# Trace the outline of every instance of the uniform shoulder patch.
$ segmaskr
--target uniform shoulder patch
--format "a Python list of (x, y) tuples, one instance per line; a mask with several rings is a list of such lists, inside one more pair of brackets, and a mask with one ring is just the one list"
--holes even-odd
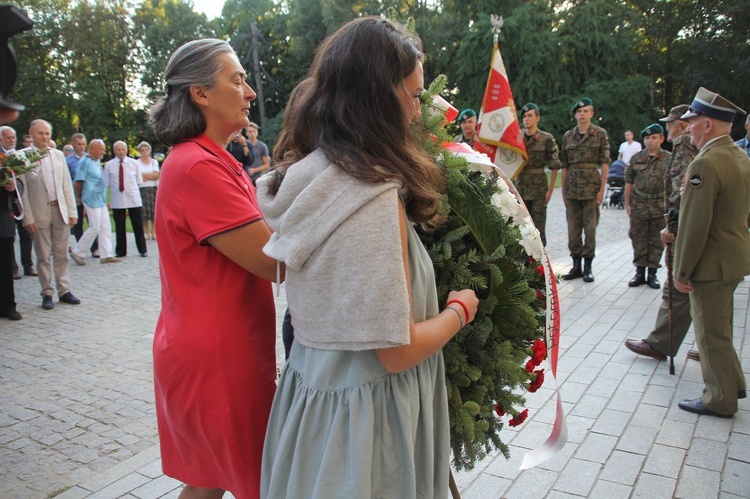
[(689, 185), (693, 188), (698, 188), (702, 186), (703, 182), (701, 175), (697, 174), (695, 174), (690, 177), (689, 181)]

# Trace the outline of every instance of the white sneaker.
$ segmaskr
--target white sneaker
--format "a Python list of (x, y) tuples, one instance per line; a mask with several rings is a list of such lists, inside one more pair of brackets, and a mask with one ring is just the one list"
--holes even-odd
[(86, 265), (86, 263), (84, 259), (80, 256), (75, 253), (75, 252), (72, 251), (69, 253), (71, 258), (80, 266), (82, 266)]

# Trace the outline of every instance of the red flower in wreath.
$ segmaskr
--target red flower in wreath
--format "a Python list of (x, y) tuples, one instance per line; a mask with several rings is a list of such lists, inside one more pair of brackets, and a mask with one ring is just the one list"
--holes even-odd
[(501, 404), (497, 403), (496, 403), (494, 407), (494, 409), (498, 416), (503, 416), (507, 413), (506, 412), (504, 408)]
[(536, 295), (537, 299), (542, 300), (542, 301), (546, 299), (546, 297), (544, 293), (540, 290), (536, 290)]
[(528, 392), (533, 393), (537, 391), (542, 385), (544, 381), (544, 369), (539, 370), (535, 370), (534, 373), (537, 379), (531, 382), (528, 388)]
[(547, 350), (545, 342), (537, 338), (532, 345), (532, 360), (534, 361), (535, 365), (539, 365), (547, 356)]
[(543, 265), (538, 265), (536, 269), (537, 273), (541, 276), (544, 276), (544, 269)]
[(533, 369), (539, 364), (535, 364), (533, 358), (531, 359), (529, 359), (525, 365), (525, 369), (527, 373), (531, 373), (535, 370)]
[(509, 420), (508, 424), (510, 425), (508, 426), (514, 427), (518, 426), (524, 422), (527, 419), (528, 415), (528, 409), (525, 409), (515, 417)]

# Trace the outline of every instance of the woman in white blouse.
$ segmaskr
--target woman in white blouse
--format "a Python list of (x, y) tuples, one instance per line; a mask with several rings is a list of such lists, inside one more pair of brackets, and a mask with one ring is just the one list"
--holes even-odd
[(153, 229), (154, 223), (155, 201), (159, 175), (159, 162), (151, 157), (151, 145), (147, 142), (143, 141), (138, 144), (137, 148), (140, 153), (139, 168), (144, 181), (140, 186), (140, 191), (143, 204), (143, 227), (146, 240), (156, 240), (155, 233)]

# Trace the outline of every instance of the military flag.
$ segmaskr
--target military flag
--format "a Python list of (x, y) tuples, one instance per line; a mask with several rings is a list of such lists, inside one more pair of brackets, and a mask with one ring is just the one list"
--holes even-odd
[(517, 113), (504, 64), (496, 41), (493, 48), (491, 67), (478, 120), (478, 139), (483, 147), (477, 149), (487, 154), (496, 166), (503, 170), (510, 179), (514, 180), (525, 165), (528, 158), (517, 118)]

